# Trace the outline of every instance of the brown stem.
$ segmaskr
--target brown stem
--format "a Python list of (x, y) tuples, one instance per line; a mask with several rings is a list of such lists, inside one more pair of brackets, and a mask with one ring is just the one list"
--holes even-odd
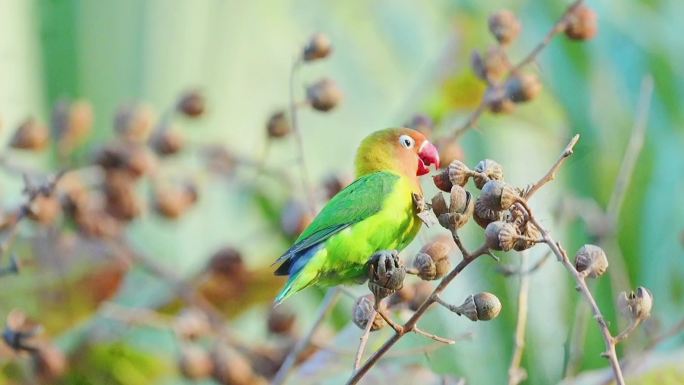
[(528, 199), (541, 188), (546, 184), (551, 181), (555, 179), (558, 170), (569, 156), (572, 155), (574, 147), (579, 139), (579, 134), (576, 134), (570, 141), (565, 148), (558, 159), (545, 175), (541, 178), (535, 183), (527, 189), (524, 195), (524, 199)]

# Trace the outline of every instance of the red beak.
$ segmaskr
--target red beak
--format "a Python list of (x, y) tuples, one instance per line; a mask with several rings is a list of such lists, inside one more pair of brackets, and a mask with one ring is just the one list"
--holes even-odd
[(418, 153), (419, 158), (419, 162), (417, 171), (417, 175), (420, 176), (429, 173), (429, 166), (434, 164), (437, 169), (440, 165), (438, 149), (428, 141), (424, 141)]

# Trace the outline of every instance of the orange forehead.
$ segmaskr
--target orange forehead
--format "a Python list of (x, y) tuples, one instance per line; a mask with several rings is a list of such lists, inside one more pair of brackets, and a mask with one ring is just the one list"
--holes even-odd
[(427, 140), (425, 136), (421, 133), (415, 130), (408, 128), (395, 128), (386, 130), (389, 137), (388, 139), (392, 141), (398, 145), (399, 139), (402, 135), (407, 135), (414, 139), (415, 143), (415, 149), (418, 150), (423, 142)]

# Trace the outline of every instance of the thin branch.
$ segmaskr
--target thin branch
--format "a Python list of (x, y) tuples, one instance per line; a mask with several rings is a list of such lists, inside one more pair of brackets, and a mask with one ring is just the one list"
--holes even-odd
[(366, 347), (370, 332), (373, 325), (376, 314), (376, 311), (373, 309), (368, 319), (367, 324), (360, 339), (359, 346), (356, 353), (353, 368), (354, 372), (359, 368), (365, 348)]
[(627, 338), (639, 325), (641, 323), (641, 319), (637, 317), (637, 319), (631, 322), (627, 328), (614, 337), (614, 343), (617, 344), (621, 342)]
[(606, 212), (611, 220), (616, 221), (625, 196), (626, 191), (633, 175), (637, 160), (643, 147), (654, 85), (652, 75), (647, 75), (642, 80), (639, 100), (637, 106), (637, 111), (636, 118), (630, 139), (624, 156), (621, 165), (607, 208)]
[[(518, 292), (518, 314), (516, 324), (516, 328), (514, 341), (515, 345), (508, 373), (509, 377), (508, 382), (509, 385), (516, 385), (527, 379), (527, 372), (520, 366), (522, 360), (525, 343), (525, 336), (527, 324), (528, 308), (529, 282), (530, 278), (528, 274), (521, 274)], [(524, 252), (521, 259), (521, 270), (525, 270), (527, 256)]]
[(317, 316), (312, 326), (304, 337), (302, 337), (288, 354), (275, 376), (271, 384), (274, 385), (282, 385), (286, 380), (291, 370), (294, 366), (301, 353), (308, 347), (314, 335), (322, 324), (328, 314), (333, 308), (339, 296), (340, 292), (336, 287), (328, 290), (319, 308)]
[(574, 147), (579, 139), (579, 134), (576, 134), (570, 141), (565, 148), (556, 162), (543, 177), (527, 189), (524, 195), (524, 199), (528, 199), (541, 188), (547, 183), (555, 179), (558, 170), (569, 156), (572, 155)]
[(430, 306), (435, 303), (438, 297), (461, 271), (480, 256), (485, 254), (489, 251), (485, 244), (472, 253), (463, 254), (463, 260), (447, 275), (443, 278), (433, 292), (420, 306), (406, 323), (402, 326), (400, 331), (396, 331), (358, 370), (353, 373), (346, 385), (356, 384), (404, 335), (414, 330), (418, 321), (425, 313)]

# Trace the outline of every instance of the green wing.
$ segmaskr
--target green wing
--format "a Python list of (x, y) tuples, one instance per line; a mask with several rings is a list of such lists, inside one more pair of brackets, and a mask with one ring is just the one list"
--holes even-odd
[[(356, 223), (361, 221), (381, 211), (384, 200), (391, 192), (399, 178), (397, 174), (382, 171), (365, 175), (359, 178), (331, 199), (305, 231), (299, 236), (294, 245), (281, 256), (275, 263), (283, 262), (276, 271), (275, 275), (285, 275), (293, 273), (290, 268), (300, 258), (310, 256), (308, 251), (324, 242), (333, 235)], [(303, 266), (302, 262), (296, 265)]]

